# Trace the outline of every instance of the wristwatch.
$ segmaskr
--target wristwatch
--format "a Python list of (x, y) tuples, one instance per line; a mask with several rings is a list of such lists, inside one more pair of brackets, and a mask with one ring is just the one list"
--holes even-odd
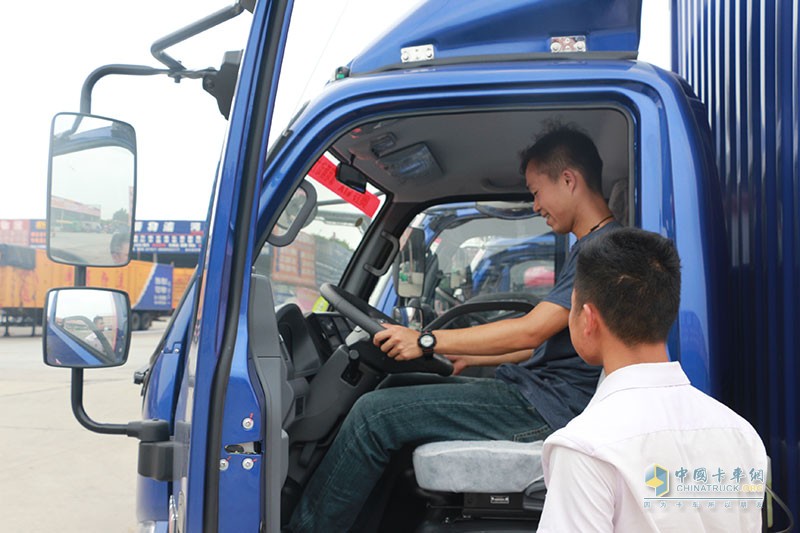
[(429, 356), (433, 355), (436, 344), (436, 338), (431, 331), (426, 330), (421, 333), (418, 339), (418, 345), (422, 350), (424, 356)]

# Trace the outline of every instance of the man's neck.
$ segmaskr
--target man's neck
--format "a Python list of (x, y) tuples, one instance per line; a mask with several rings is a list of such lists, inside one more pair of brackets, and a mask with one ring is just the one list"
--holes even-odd
[(651, 344), (640, 344), (628, 346), (620, 342), (615, 342), (604, 351), (603, 358), (603, 367), (607, 376), (616, 370), (631, 365), (645, 363), (665, 363), (670, 361), (667, 353), (666, 344), (662, 342)]
[(601, 228), (609, 223), (613, 220), (613, 215), (603, 199), (596, 195), (591, 197), (590, 201), (585, 202), (584, 206), (579, 212), (572, 229), (572, 233), (579, 239), (583, 238), (591, 232)]

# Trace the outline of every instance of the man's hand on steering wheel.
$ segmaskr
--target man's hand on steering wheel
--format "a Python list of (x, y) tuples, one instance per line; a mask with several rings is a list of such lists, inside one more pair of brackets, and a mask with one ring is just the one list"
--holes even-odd
[(399, 325), (395, 325), (383, 324), (385, 329), (374, 334), (373, 339), (373, 343), (389, 356), (399, 361), (416, 359), (423, 355), (422, 350), (418, 344), (419, 332), (415, 330)]
[(405, 364), (397, 361), (408, 361), (420, 358), (422, 350), (417, 343), (420, 335), (417, 331), (400, 326), (391, 318), (361, 299), (334, 285), (323, 283), (320, 288), (321, 295), (336, 308), (338, 312), (349, 319), (373, 337), (373, 341), (389, 358), (380, 356), (381, 362), (372, 362), (376, 368), (388, 373), (410, 371), (432, 372), (442, 376), (451, 376), (453, 368), (452, 363), (445, 357), (435, 353), (421, 361)]

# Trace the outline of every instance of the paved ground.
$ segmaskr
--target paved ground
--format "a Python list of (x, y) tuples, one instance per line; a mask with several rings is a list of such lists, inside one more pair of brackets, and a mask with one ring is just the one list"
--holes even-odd
[[(70, 370), (46, 367), (42, 361), (42, 340), (39, 327), (35, 337), (30, 337), (30, 328), (11, 328), (12, 337), (0, 337), (0, 456), (3, 460), (0, 470), (0, 531), (35, 533), (136, 532), (135, 502), (136, 484), (137, 440), (123, 436), (95, 434), (84, 429), (73, 417), (70, 406)], [(133, 372), (145, 364), (159, 341), (166, 322), (155, 322), (152, 330), (133, 333), (130, 357), (126, 365), (117, 368), (85, 371), (85, 405), (87, 413), (98, 422), (124, 423), (140, 418), (140, 387), (132, 383)]]

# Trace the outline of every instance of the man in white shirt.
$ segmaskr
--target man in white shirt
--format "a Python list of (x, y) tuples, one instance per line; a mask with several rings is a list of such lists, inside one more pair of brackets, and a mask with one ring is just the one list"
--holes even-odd
[(548, 491), (538, 532), (561, 531), (760, 531), (764, 484), (767, 478), (767, 457), (762, 441), (750, 424), (730, 409), (692, 386), (677, 362), (669, 362), (665, 340), (677, 316), (680, 299), (680, 261), (672, 243), (659, 235), (633, 228), (614, 230), (587, 244), (578, 257), (569, 322), (570, 336), (577, 352), (588, 364), (603, 365), (606, 376), (585, 411), (545, 440), (543, 452), (544, 473)]

